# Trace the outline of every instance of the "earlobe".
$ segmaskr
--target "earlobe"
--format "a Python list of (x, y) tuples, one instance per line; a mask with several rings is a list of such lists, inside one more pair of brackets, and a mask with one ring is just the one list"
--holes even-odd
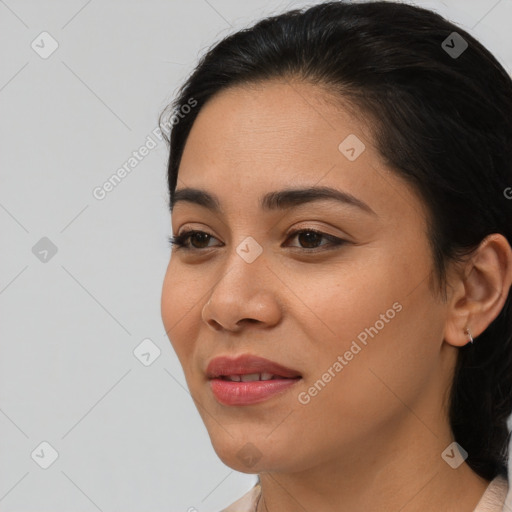
[(460, 347), (474, 344), (476, 335), (473, 335), (473, 330), (469, 324), (463, 320), (464, 316), (469, 318), (468, 314), (461, 316), (451, 316), (447, 321), (445, 331), (444, 340), (449, 344), (456, 347)]
[(500, 234), (492, 234), (485, 238), (464, 264), (464, 271), (457, 277), (450, 303), (445, 332), (445, 341), (451, 345), (460, 347), (473, 342), (478, 343), (477, 337), (491, 324), (501, 311), (509, 295), (512, 282), (512, 250), (506, 238)]

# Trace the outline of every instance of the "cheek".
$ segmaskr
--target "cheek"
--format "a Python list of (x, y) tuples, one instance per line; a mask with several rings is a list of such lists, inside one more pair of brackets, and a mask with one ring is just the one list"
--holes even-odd
[(304, 326), (311, 340), (315, 340), (316, 346), (320, 353), (344, 352), (349, 349), (352, 339), (358, 339), (363, 343), (370, 335), (367, 331), (375, 332), (373, 328), (376, 323), (377, 331), (385, 331), (388, 324), (398, 316), (399, 302), (404, 298), (407, 280), (403, 275), (403, 270), (397, 271), (381, 256), (377, 262), (369, 258), (364, 262), (344, 262), (338, 266), (331, 266), (327, 271), (307, 272), (308, 278), (289, 275), (289, 279), (295, 283), (293, 287), (301, 301), (309, 307), (308, 316), (310, 320)]
[[(314, 313), (303, 325), (309, 332), (310, 342), (305, 360), (316, 361), (311, 365), (306, 385), (310, 386), (319, 380), (330, 382), (318, 392), (327, 400), (343, 404), (345, 411), (353, 411), (358, 415), (362, 403), (379, 408), (381, 404), (397, 401), (386, 385), (393, 389), (402, 389), (406, 395), (415, 393), (421, 386), (436, 359), (436, 343), (428, 343), (432, 338), (442, 336), (442, 315), (429, 291), (427, 280), (419, 275), (428, 274), (429, 259), (412, 259), (414, 265), (395, 258), (386, 259), (382, 254), (379, 260), (370, 264), (337, 272), (337, 281), (333, 285), (332, 272), (321, 280), (303, 281), (304, 286), (310, 288), (309, 292), (304, 288), (301, 295), (308, 297), (308, 304)], [(329, 373), (337, 375), (330, 378)]]
[(180, 272), (176, 265), (171, 261), (168, 266), (163, 282), (161, 298), (161, 316), (168, 337), (184, 369), (188, 367), (195, 345), (194, 341), (197, 337), (197, 331), (199, 324), (196, 320), (200, 314), (201, 299), (207, 291), (200, 282), (192, 282), (185, 272)]

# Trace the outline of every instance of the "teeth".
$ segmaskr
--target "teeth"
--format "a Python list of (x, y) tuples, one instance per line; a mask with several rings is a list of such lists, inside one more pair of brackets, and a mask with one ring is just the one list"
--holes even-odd
[(248, 382), (262, 380), (260, 381), (265, 381), (280, 378), (270, 373), (262, 372), (264, 373), (257, 373), (241, 375), (234, 375), (224, 376), (225, 380), (240, 382)]
[(239, 375), (229, 375), (231, 376), (226, 376), (225, 379), (227, 380), (239, 382), (241, 381), (241, 376)]
[(247, 382), (260, 380), (260, 374), (258, 373), (252, 373), (254, 374), (249, 374), (241, 375), (241, 381), (243, 382)]

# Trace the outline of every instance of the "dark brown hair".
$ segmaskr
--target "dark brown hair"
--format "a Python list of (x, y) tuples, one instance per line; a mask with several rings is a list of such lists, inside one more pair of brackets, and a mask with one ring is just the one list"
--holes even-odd
[[(168, 181), (171, 207), (181, 158), (188, 135), (198, 113), (208, 100), (227, 87), (275, 78), (296, 78), (324, 86), (373, 118), (374, 143), (389, 166), (417, 190), (429, 211), (429, 237), (439, 290), (446, 291), (446, 264), (475, 249), (488, 234), (501, 233), (512, 243), (512, 200), (505, 193), (512, 185), (512, 80), (493, 55), (468, 33), (430, 10), (400, 3), (376, 1), (364, 3), (329, 2), (267, 18), (220, 41), (204, 55), (171, 106), (174, 119), (168, 142), (170, 146)], [(469, 454), (467, 462), (477, 474), (489, 480), (500, 474), (505, 476), (509, 435), (506, 421), (512, 410), (512, 308), (510, 293), (499, 315), (474, 342), (460, 349), (450, 396), (449, 415), (454, 438)], [(468, 45), (459, 56), (447, 50), (455, 46), (452, 32), (457, 32)], [(170, 124), (163, 120), (168, 113), (167, 108), (159, 118), (164, 130)], [(193, 101), (195, 106), (183, 111)]]

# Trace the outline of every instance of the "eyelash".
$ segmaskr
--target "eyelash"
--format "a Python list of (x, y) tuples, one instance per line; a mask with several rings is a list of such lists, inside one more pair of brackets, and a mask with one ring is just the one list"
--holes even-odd
[[(187, 243), (192, 235), (197, 234), (204, 234), (210, 236), (210, 239), (215, 237), (206, 232), (198, 230), (188, 230), (179, 235), (171, 236), (168, 238), (170, 246), (176, 246), (176, 250), (181, 249), (188, 251), (200, 251), (212, 248), (211, 247), (199, 248), (190, 247)], [(327, 245), (332, 249), (335, 247), (348, 243), (347, 241), (322, 232), (314, 229), (305, 228), (290, 232), (287, 239), (294, 238), (297, 234), (306, 233), (315, 233), (330, 241)], [(320, 249), (326, 245), (309, 249), (308, 248), (294, 247), (297, 248), (302, 249), (307, 252), (315, 252), (325, 249)]]

